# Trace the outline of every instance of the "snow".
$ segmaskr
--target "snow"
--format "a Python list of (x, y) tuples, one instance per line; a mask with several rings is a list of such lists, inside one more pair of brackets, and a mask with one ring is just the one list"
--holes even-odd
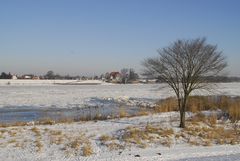
[[(112, 134), (119, 130), (127, 128), (129, 126), (136, 126), (145, 125), (149, 123), (155, 123), (167, 128), (172, 127), (175, 131), (179, 130), (178, 126), (179, 112), (169, 112), (158, 114), (138, 117), (117, 119), (93, 122), (95, 121), (69, 123), (50, 125), (36, 125), (35, 127), (39, 128), (41, 132), (41, 140), (43, 143), (43, 148), (41, 152), (37, 152), (34, 143), (36, 137), (31, 130), (34, 126), (28, 126), (0, 128), (0, 160), (7, 161), (36, 161), (43, 161), (47, 160), (56, 161), (94, 161), (98, 160), (103, 161), (161, 161), (192, 160), (196, 161), (205, 160), (224, 160), (237, 161), (240, 156), (240, 149), (239, 145), (213, 145), (209, 147), (197, 146), (191, 146), (185, 143), (175, 143), (172, 147), (157, 146), (153, 146), (142, 149), (135, 147), (128, 148), (121, 150), (110, 151), (99, 144), (99, 137), (106, 134)], [(54, 107), (59, 108), (66, 108), (83, 107), (86, 105), (98, 105), (102, 106), (106, 103), (115, 103), (131, 105), (153, 105), (156, 100), (165, 98), (173, 95), (173, 92), (163, 84), (136, 84), (118, 85), (114, 84), (88, 85), (57, 85), (53, 83), (68, 83), (71, 81), (33, 80), (11, 80), (10, 86), (6, 80), (0, 80), (0, 108), (15, 107), (20, 108), (25, 106), (29, 107), (44, 108)], [(94, 154), (89, 157), (84, 157), (80, 155), (73, 155), (67, 156), (62, 149), (62, 145), (50, 145), (49, 140), (49, 135), (46, 129), (53, 130), (59, 130), (72, 137), (77, 137), (80, 133), (85, 133), (89, 138), (94, 151)], [(220, 83), (217, 91), (213, 94), (223, 94), (231, 96), (240, 96), (240, 83)], [(17, 142), (23, 142), (26, 144), (23, 148), (15, 147), (14, 143), (10, 142), (15, 140)], [(192, 117), (191, 113), (187, 113), (186, 117)], [(194, 94), (207, 94), (198, 91)], [(17, 134), (11, 134), (11, 131), (17, 131)], [(210, 114), (207, 110), (204, 114)], [(8, 131), (3, 133), (4, 129)]]
[[(41, 140), (44, 146), (41, 152), (37, 152), (34, 143), (35, 137), (30, 130), (33, 126), (16, 127), (0, 128), (0, 131), (4, 129), (9, 131), (13, 130), (20, 131), (16, 136), (10, 136), (10, 132), (4, 133), (3, 137), (6, 139), (0, 139), (0, 159), (6, 161), (20, 161), (24, 160), (29, 161), (33, 161), (38, 160), (42, 161), (46, 160), (57, 161), (79, 161), (77, 160), (86, 161), (97, 161), (95, 160), (104, 161), (146, 161), (144, 160), (151, 161), (160, 160), (158, 161), (194, 160), (198, 161), (203, 159), (214, 160), (236, 160), (240, 154), (240, 149), (239, 145), (215, 145), (207, 147), (199, 146), (190, 146), (187, 144), (175, 144), (169, 148), (160, 145), (155, 147), (148, 147), (145, 149), (134, 147), (127, 147), (126, 149), (109, 151), (100, 144), (99, 143), (98, 139), (101, 135), (113, 133), (121, 129), (123, 129), (129, 126), (135, 126), (152, 123), (159, 123), (161, 126), (172, 127), (176, 130), (178, 129), (175, 123), (170, 123), (174, 118), (178, 118), (179, 114), (176, 112), (167, 112), (169, 113), (164, 113), (146, 116), (108, 120), (94, 122), (94, 121), (70, 123), (71, 124), (40, 125), (36, 126), (41, 132)], [(61, 150), (62, 146), (61, 145), (49, 144), (48, 139), (49, 139), (49, 135), (46, 129), (51, 130), (60, 130), (67, 134), (67, 133), (72, 137), (76, 135), (80, 135), (82, 132), (89, 136), (94, 152), (94, 154), (89, 157), (84, 157), (80, 155), (74, 155), (66, 156), (65, 152)], [(24, 140), (27, 145), (23, 148), (16, 147), (8, 142), (12, 139), (23, 141)], [(187, 117), (192, 116), (188, 114)]]
[(168, 97), (172, 93), (166, 90), (162, 91), (156, 90), (162, 85), (140, 85), (142, 84), (134, 85), (72, 85), (59, 85), (47, 84), (49, 85), (44, 84), (28, 85), (29, 84), (21, 85), (17, 84), (5, 85), (0, 86), (0, 108), (8, 106), (10, 107), (25, 106), (45, 108), (52, 107), (63, 108), (84, 107), (84, 105), (100, 105), (107, 101), (126, 102), (133, 105), (138, 103), (151, 102), (162, 97)]
[(27, 85), (25, 86), (33, 85), (33, 86), (37, 85), (46, 86), (56, 84), (69, 84), (67, 83), (72, 84), (70, 83), (82, 84), (86, 83), (93, 84), (106, 84), (106, 83), (99, 80), (34, 80), (28, 79), (30, 80), (26, 79), (2, 79), (0, 80), (0, 84), (1, 86), (10, 85), (22, 85), (20, 86)]
[[(10, 85), (7, 85), (7, 80), (0, 80), (0, 108), (5, 107), (28, 107), (47, 108), (52, 107), (61, 108), (65, 108), (84, 107), (87, 105), (98, 106), (102, 106), (106, 103), (110, 102), (121, 104), (126, 104), (132, 106), (140, 105), (145, 106), (154, 106), (155, 101), (174, 95), (172, 91), (164, 84), (128, 84), (124, 85), (112, 84), (103, 83), (102, 85), (57, 85), (52, 83), (68, 83), (73, 81), (71, 80), (10, 80)], [(222, 94), (234, 96), (240, 96), (240, 83), (220, 83), (217, 89), (215, 93), (209, 93), (212, 94)], [(195, 94), (207, 94), (200, 91), (196, 91)], [(96, 83), (96, 81), (92, 80), (86, 82), (89, 83)]]

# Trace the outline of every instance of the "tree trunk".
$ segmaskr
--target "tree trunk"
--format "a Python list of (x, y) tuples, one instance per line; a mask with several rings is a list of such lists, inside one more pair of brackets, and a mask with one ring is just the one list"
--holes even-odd
[(185, 128), (185, 110), (183, 106), (182, 108), (184, 109), (181, 109), (180, 114), (180, 128)]
[(180, 110), (180, 128), (185, 128), (185, 111), (186, 111), (187, 97), (189, 96), (185, 96), (182, 103)]

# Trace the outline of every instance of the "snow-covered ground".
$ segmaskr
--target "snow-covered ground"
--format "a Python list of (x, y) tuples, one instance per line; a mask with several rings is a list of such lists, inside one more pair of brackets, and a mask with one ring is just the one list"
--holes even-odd
[(82, 84), (86, 83), (91, 84), (107, 84), (102, 81), (98, 80), (40, 80), (24, 79), (25, 80), (21, 79), (15, 79), (17, 80), (11, 79), (0, 79), (0, 84), (1, 86), (8, 85), (23, 85), (21, 86), (25, 85), (28, 86), (33, 85), (33, 86), (37, 85), (46, 86), (54, 84), (60, 84), (75, 83)]
[[(163, 84), (132, 84), (122, 85), (114, 84), (90, 85), (57, 85), (52, 83), (67, 83), (73, 81), (59, 80), (11, 80), (10, 86), (7, 84), (7, 80), (0, 80), (0, 108), (5, 107), (21, 107), (25, 106), (29, 107), (46, 108), (53, 107), (60, 108), (64, 108), (85, 107), (85, 105), (102, 106), (106, 103), (114, 102), (127, 104), (131, 106), (139, 105), (143, 105), (149, 106), (153, 105), (156, 100), (165, 98), (173, 95), (173, 92)], [(219, 83), (217, 89), (214, 93), (209, 94), (221, 94), (239, 96), (240, 94), (240, 83)], [(195, 94), (204, 94), (201, 92), (195, 92)]]
[[(164, 113), (146, 116), (99, 121), (80, 122), (50, 125), (43, 125), (14, 127), (0, 128), (0, 161), (67, 161), (135, 161), (176, 160), (182, 161), (187, 160), (192, 160), (196, 161), (205, 160), (224, 160), (235, 161), (240, 160), (240, 150), (239, 145), (213, 145), (208, 147), (198, 146), (191, 146), (185, 142), (181, 143), (174, 142), (171, 147), (167, 147), (160, 145), (157, 146), (153, 145), (143, 149), (134, 146), (125, 148), (120, 150), (110, 150), (100, 143), (99, 138), (103, 135), (115, 135), (118, 130), (125, 129), (130, 126), (141, 126), (149, 124), (158, 124), (164, 128), (173, 128), (175, 132), (179, 131), (178, 125), (179, 121), (178, 119), (179, 115), (177, 112)], [(133, 106), (141, 104), (142, 105), (152, 105), (157, 100), (174, 95), (169, 88), (162, 88), (166, 86), (162, 84), (145, 84), (119, 85), (113, 84), (91, 85), (57, 85), (52, 83), (69, 83), (62, 81), (25, 81), (16, 81), (8, 83), (0, 80), (0, 108), (15, 107), (33, 107), (46, 109), (50, 107), (65, 108), (83, 107), (85, 105), (103, 105), (106, 103), (116, 102), (120, 104), (124, 103)], [(217, 92), (209, 94), (222, 94), (234, 96), (240, 96), (240, 83), (222, 83), (218, 85)], [(87, 145), (90, 143), (93, 149), (93, 155), (86, 157), (81, 155), (82, 144), (75, 144), (75, 138)], [(208, 93), (197, 92), (194, 94), (206, 94)], [(81, 148), (75, 151), (71, 148)], [(37, 149), (41, 146), (41, 150)]]
[[(124, 129), (130, 126), (141, 126), (149, 124), (158, 124), (159, 126), (167, 128), (172, 127), (176, 133), (180, 130), (177, 126), (179, 121), (174, 118), (178, 118), (178, 112), (169, 112), (165, 113), (131, 118), (113, 119), (114, 120), (79, 122), (67, 124), (45, 125), (30, 126), (16, 127), (0, 128), (0, 160), (5, 161), (47, 161), (45, 160), (54, 161), (136, 161), (150, 161), (181, 160), (181, 161), (192, 160), (198, 161), (203, 159), (224, 161), (223, 160), (235, 161), (239, 160), (240, 153), (240, 149), (239, 145), (228, 145), (196, 146), (191, 146), (186, 143), (179, 143), (175, 142), (171, 147), (167, 147), (160, 145), (155, 146), (150, 144), (150, 146), (144, 149), (133, 146), (131, 147), (126, 146), (124, 149), (114, 150), (110, 150), (101, 144), (99, 140), (100, 136), (113, 134), (122, 129)], [(88, 157), (81, 156), (81, 148), (73, 149), (77, 147), (68, 146), (74, 144), (74, 138), (78, 138), (83, 142), (84, 144), (88, 138), (93, 150), (93, 154)], [(38, 139), (41, 146), (41, 150), (38, 150), (37, 141)], [(57, 142), (60, 135), (62, 139), (60, 143)], [(72, 139), (73, 143), (69, 144)], [(80, 138), (79, 137), (84, 135), (84, 137)]]

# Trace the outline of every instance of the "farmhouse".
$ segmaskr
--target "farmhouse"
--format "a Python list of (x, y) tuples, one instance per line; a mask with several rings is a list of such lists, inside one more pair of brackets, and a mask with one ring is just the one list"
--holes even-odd
[(122, 75), (118, 72), (111, 72), (110, 75), (110, 80), (113, 82), (121, 82), (122, 78)]

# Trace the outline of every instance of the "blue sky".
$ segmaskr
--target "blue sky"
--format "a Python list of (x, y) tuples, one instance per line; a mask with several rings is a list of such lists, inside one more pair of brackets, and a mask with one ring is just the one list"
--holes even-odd
[(14, 0), (0, 0), (0, 71), (10, 72), (20, 74), (26, 73), (45, 74), (49, 69), (61, 74), (82, 75), (92, 75), (104, 73), (108, 71), (120, 70), (122, 68), (135, 68), (136, 72), (142, 69), (141, 63), (145, 58), (157, 55), (156, 49), (165, 47), (177, 39), (190, 39), (198, 37), (206, 37), (208, 43), (217, 44), (219, 49), (222, 50), (227, 58), (229, 65), (228, 70), (230, 74), (240, 76), (240, 8), (240, 0), (132, 0)]

